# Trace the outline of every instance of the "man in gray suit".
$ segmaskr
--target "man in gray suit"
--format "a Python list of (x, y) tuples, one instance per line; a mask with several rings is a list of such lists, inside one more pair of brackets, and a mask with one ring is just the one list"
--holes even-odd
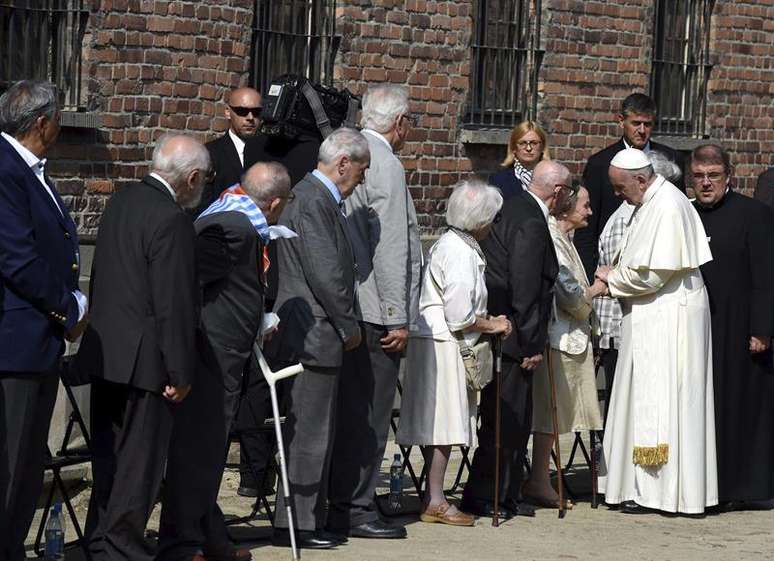
[[(298, 234), (297, 238), (278, 240), (278, 258), (281, 275), (275, 309), (280, 317), (280, 331), (273, 339), (266, 353), (279, 364), (301, 362), (306, 369), (294, 380), (290, 393), (285, 427), (287, 443), (288, 476), (293, 498), (300, 546), (306, 548), (331, 548), (345, 541), (324, 531), (329, 472), (336, 416), (336, 400), (343, 355), (361, 344), (361, 331), (355, 293), (357, 280), (354, 256), (343, 211), (343, 202), (362, 181), (370, 160), (368, 144), (364, 136), (354, 129), (342, 128), (333, 132), (320, 146), (317, 169), (305, 176), (293, 189), (294, 197), (287, 206), (279, 222)], [(275, 545), (288, 546), (290, 539), (283, 496), (279, 492), (273, 539)]]
[(417, 318), (421, 254), (415, 209), (405, 181), (405, 170), (395, 154), (404, 144), (411, 126), (407, 89), (402, 86), (384, 84), (370, 87), (363, 100), (362, 126), (371, 154), (371, 163), (363, 185), (346, 202), (345, 207), (358, 269), (358, 298), (363, 320), (364, 345), (345, 354), (339, 388), (336, 437), (331, 468), (331, 503), (328, 528), (339, 534), (368, 538), (406, 538), (406, 528), (381, 521), (373, 498), (387, 440), (399, 369), (400, 353), (406, 346), (409, 325)]

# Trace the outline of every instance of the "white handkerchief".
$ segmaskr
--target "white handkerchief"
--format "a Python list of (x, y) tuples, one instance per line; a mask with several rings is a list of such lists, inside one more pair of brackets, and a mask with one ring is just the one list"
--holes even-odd
[(269, 226), (269, 234), (271, 241), (279, 238), (294, 238), (298, 236), (294, 231), (285, 226), (279, 225)]
[(264, 314), (260, 330), (261, 336), (263, 336), (277, 328), (280, 322), (280, 319), (278, 315), (272, 312)]

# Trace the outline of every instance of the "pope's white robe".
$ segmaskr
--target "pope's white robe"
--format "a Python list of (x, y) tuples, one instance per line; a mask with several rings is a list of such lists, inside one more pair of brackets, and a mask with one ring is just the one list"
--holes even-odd
[(687, 198), (663, 177), (658, 176), (645, 192), (642, 204), (632, 216), (615, 269), (610, 272), (608, 280), (611, 295), (620, 299), (623, 308), (622, 341), (616, 371), (604, 441), (604, 455), (598, 487), (610, 505), (632, 500), (643, 506), (668, 512), (699, 513), (718, 502), (712, 375), (711, 331), (708, 296), (698, 267), (712, 259), (702, 223)]

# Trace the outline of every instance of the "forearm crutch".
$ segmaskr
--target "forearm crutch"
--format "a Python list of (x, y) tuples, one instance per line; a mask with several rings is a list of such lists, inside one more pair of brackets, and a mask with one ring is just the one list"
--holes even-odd
[(287, 515), (292, 557), (293, 561), (300, 560), (294, 529), (293, 510), (291, 504), (291, 496), (287, 472), (287, 466), (285, 456), (276, 386), (277, 381), (297, 375), (305, 369), (301, 364), (291, 365), (274, 373), (269, 367), (259, 345), (255, 342), (253, 349), (264, 377), (269, 385), (275, 431), (280, 459), (280, 467)]
[(546, 355), (546, 367), (549, 380), (551, 396), (551, 406), (554, 442), (555, 448), (557, 474), (558, 478), (557, 488), (559, 499), (559, 511), (558, 516), (560, 519), (565, 517), (566, 511), (564, 496), (563, 478), (558, 426), (557, 409), (556, 388), (550, 346), (548, 346), (545, 351)]

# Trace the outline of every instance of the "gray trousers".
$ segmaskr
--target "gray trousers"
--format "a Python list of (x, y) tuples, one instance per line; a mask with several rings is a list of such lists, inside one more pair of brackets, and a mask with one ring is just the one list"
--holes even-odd
[(34, 515), (43, 480), (43, 470), (50, 423), (58, 388), (58, 377), (55, 371), (47, 373), (0, 373), (0, 561), (21, 561), (25, 559), (24, 543)]
[(358, 348), (345, 354), (338, 394), (337, 427), (331, 468), (330, 503), (328, 526), (333, 529), (343, 530), (377, 520), (379, 516), (374, 497), (388, 436), (399, 370), (400, 353), (385, 353), (379, 340), (387, 334), (383, 326), (364, 324), (364, 343)]
[[(336, 420), (337, 393), (340, 368), (307, 367), (293, 380), (288, 399), (288, 411), (283, 429), (283, 436), (285, 441), (288, 476), (297, 530), (313, 531), (325, 527), (329, 474)], [(274, 524), (276, 528), (289, 528), (283, 489), (279, 489)]]

